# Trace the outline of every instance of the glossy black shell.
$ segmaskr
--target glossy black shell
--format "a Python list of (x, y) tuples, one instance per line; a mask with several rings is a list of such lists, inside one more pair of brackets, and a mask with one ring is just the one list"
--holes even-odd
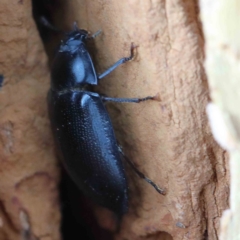
[(88, 35), (86, 31), (81, 30), (71, 32), (64, 42), (61, 45), (55, 57), (52, 68), (51, 75), (51, 90), (60, 91), (68, 90), (74, 88), (78, 88), (82, 89), (86, 84), (93, 85), (97, 85), (98, 81), (94, 66), (91, 58), (85, 44)]
[(70, 36), (62, 44), (55, 58), (52, 69), (51, 80), (51, 88), (48, 95), (48, 102), (51, 122), (53, 131), (58, 148), (62, 156), (63, 163), (67, 171), (74, 181), (83, 192), (97, 203), (113, 211), (119, 215), (124, 214), (127, 210), (128, 206), (127, 185), (124, 168), (110, 118), (100, 96), (96, 93), (86, 90), (91, 85), (96, 85), (98, 80), (96, 74), (91, 58), (87, 50), (84, 42), (87, 37), (87, 33), (83, 30), (72, 32)]

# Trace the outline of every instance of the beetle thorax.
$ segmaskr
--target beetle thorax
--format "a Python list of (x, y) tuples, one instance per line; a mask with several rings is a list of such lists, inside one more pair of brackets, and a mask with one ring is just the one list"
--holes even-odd
[(78, 88), (84, 88), (86, 84), (91, 85), (97, 85), (97, 78), (94, 66), (93, 65), (92, 60), (89, 54), (85, 45), (85, 41), (88, 35), (87, 31), (80, 30), (69, 34), (69, 38), (68, 38), (62, 43), (56, 56), (53, 63), (52, 77), (51, 80), (52, 89), (54, 90), (61, 91), (69, 89)]

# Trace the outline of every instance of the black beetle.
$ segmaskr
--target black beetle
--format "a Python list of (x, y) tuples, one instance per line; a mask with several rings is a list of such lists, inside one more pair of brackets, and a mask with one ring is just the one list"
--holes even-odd
[[(128, 208), (128, 195), (127, 191), (128, 187), (123, 164), (121, 158), (122, 153), (117, 143), (110, 118), (104, 105), (104, 101), (125, 102), (132, 102), (136, 103), (154, 98), (152, 97), (127, 99), (123, 98), (113, 98), (102, 96), (95, 92), (91, 91), (91, 87), (98, 84), (98, 81), (108, 74), (121, 64), (133, 59), (134, 44), (131, 45), (131, 55), (118, 61), (102, 74), (97, 75), (91, 58), (85, 44), (87, 40), (94, 38), (99, 32), (91, 36), (88, 32), (82, 29), (78, 29), (75, 23), (73, 32), (68, 33), (66, 38), (61, 44), (54, 60), (51, 73), (51, 88), (48, 94), (48, 102), (51, 121), (53, 132), (59, 149), (63, 157), (63, 163), (69, 174), (84, 194), (91, 198), (97, 203), (111, 210), (120, 216), (126, 212)], [(143, 178), (156, 188), (161, 193), (165, 193), (160, 189), (150, 180), (137, 170), (133, 164), (128, 160), (130, 164), (139, 176)]]

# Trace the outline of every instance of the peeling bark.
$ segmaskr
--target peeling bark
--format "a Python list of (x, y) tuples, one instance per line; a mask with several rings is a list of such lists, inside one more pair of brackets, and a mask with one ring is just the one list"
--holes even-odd
[(13, 1), (2, 0), (0, 6), (0, 72), (3, 76), (4, 81), (0, 90), (0, 206), (0, 240), (5, 240), (25, 239), (23, 240), (44, 239), (55, 240), (60, 239), (59, 228), (60, 217), (58, 199), (58, 190), (57, 188), (59, 176), (57, 163), (55, 158), (52, 138), (47, 114), (46, 97), (47, 91), (49, 87), (49, 72), (47, 66), (47, 61), (41, 41), (32, 17), (31, 0), (19, 1)]

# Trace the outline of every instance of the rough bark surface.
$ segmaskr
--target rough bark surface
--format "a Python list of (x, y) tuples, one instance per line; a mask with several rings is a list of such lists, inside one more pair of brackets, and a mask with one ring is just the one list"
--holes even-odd
[[(98, 72), (101, 72), (121, 57), (128, 56), (131, 41), (138, 45), (136, 59), (122, 66), (101, 81), (97, 91), (113, 97), (142, 97), (158, 94), (160, 100), (135, 104), (109, 104), (109, 110), (119, 140), (127, 156), (133, 160), (138, 168), (160, 186), (167, 190), (166, 196), (160, 195), (150, 186), (136, 176), (131, 169), (127, 169), (129, 181), (130, 207), (128, 214), (124, 216), (119, 234), (115, 234), (115, 239), (127, 239), (136, 240), (141, 239), (156, 240), (173, 239), (214, 240), (219, 238), (219, 221), (223, 210), (228, 207), (229, 186), (228, 181), (228, 156), (213, 140), (206, 117), (205, 108), (209, 99), (208, 85), (203, 66), (203, 51), (204, 41), (198, 16), (197, 2), (192, 0), (160, 0), (148, 1), (144, 0), (100, 1), (73, 0), (75, 1), (63, 1), (53, 13), (57, 25), (63, 29), (70, 29), (74, 20), (78, 22), (79, 26), (94, 32), (102, 28), (103, 34), (95, 39), (93, 48)], [(56, 188), (58, 176), (46, 107), (46, 94), (49, 87), (48, 73), (44, 51), (31, 16), (31, 6), (29, 0), (14, 2), (2, 0), (0, 8), (0, 36), (1, 40), (0, 53), (0, 70), (5, 78), (0, 94), (0, 178), (0, 239), (17, 239), (19, 234), (28, 239), (59, 239), (58, 227), (59, 219)], [(100, 225), (106, 228), (112, 228), (111, 219), (102, 211), (96, 212)]]
[(46, 96), (49, 85), (49, 72), (47, 66), (47, 61), (41, 41), (32, 17), (31, 0), (19, 1), (12, 1), (2, 0), (0, 4), (0, 72), (4, 77), (3, 85), (0, 90), (0, 202), (0, 240), (11, 240), (22, 239), (26, 240), (35, 239), (55, 240), (60, 239), (59, 228), (60, 217), (58, 199), (58, 190), (57, 188), (59, 176), (57, 163), (55, 159), (52, 140), (47, 113)]
[[(167, 196), (162, 196), (134, 174), (131, 169), (128, 169), (130, 200), (130, 210), (123, 220), (120, 233), (116, 234), (115, 239), (195, 239), (218, 239), (219, 233), (219, 221), (223, 211), (228, 207), (229, 184), (228, 167), (228, 156), (215, 142), (210, 131), (205, 111), (206, 106), (209, 100), (209, 89), (203, 66), (204, 55), (203, 50), (204, 42), (199, 15), (197, 1), (189, 0), (170, 0), (138, 1), (134, 0), (108, 1), (101, 0), (97, 1), (74, 0), (63, 4), (55, 14), (55, 18), (57, 25), (65, 29), (70, 29), (74, 21), (78, 21), (79, 27), (87, 29), (92, 32), (102, 29), (103, 34), (95, 39), (94, 56), (96, 60), (98, 72), (101, 72), (121, 57), (128, 56), (131, 41), (138, 45), (137, 56), (133, 61), (122, 66), (101, 81), (98, 91), (112, 97), (144, 97), (150, 95), (159, 95), (159, 101), (146, 102), (139, 104), (109, 104), (109, 109), (118, 138), (123, 146), (126, 154), (135, 162), (139, 169), (152, 179), (160, 186), (166, 188)], [(105, 227), (110, 226), (105, 217), (100, 223)]]
[(224, 212), (221, 222), (221, 240), (236, 240), (240, 239), (240, 196), (239, 192), (240, 180), (240, 133), (239, 129), (240, 123), (240, 114), (239, 110), (240, 94), (240, 83), (239, 79), (240, 73), (240, 60), (239, 56), (240, 50), (240, 30), (238, 25), (240, 18), (239, 9), (239, 1), (235, 0), (223, 0), (217, 1), (201, 0), (201, 18), (203, 23), (206, 39), (206, 60), (205, 65), (209, 79), (209, 83), (211, 91), (212, 102), (208, 106), (208, 113), (214, 136), (221, 146), (229, 152), (230, 158), (231, 187), (230, 202), (230, 209)]

